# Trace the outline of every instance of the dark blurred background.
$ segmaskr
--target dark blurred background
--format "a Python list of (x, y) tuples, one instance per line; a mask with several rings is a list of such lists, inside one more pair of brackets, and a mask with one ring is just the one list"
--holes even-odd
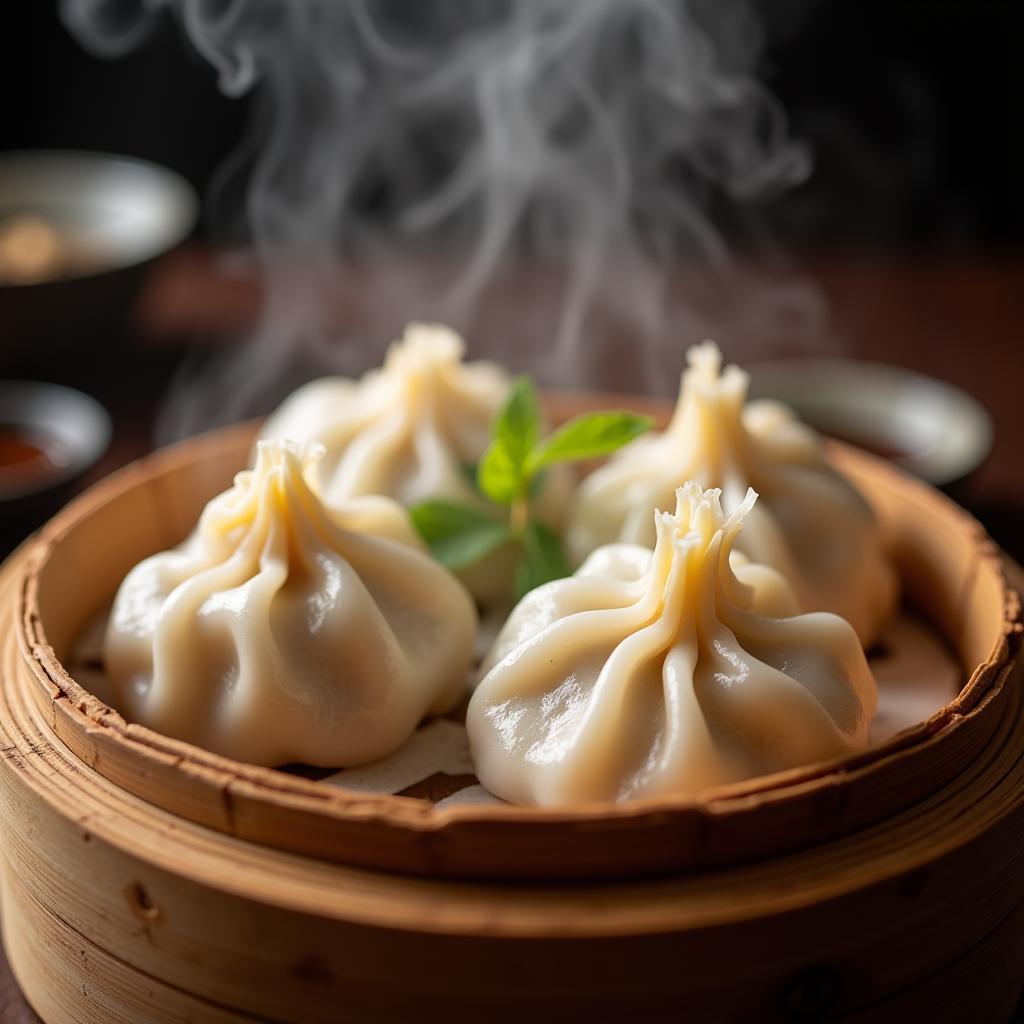
[[(971, 0), (865, 4), (854, 0), (779, 0), (757, 4), (767, 34), (761, 77), (787, 110), (792, 136), (811, 143), (815, 167), (809, 181), (758, 205), (759, 232), (819, 285), (845, 353), (914, 368), (958, 384), (988, 407), (996, 426), (996, 444), (988, 461), (957, 494), (1006, 547), (1022, 555), (1024, 479), (1017, 450), (1024, 362), (1019, 340), (1024, 324), (1024, 143), (1018, 126), (1024, 106), (1024, 3)], [(241, 139), (252, 99), (222, 96), (214, 72), (170, 18), (127, 56), (104, 61), (86, 53), (62, 25), (54, 3), (9, 4), (2, 33), (0, 150), (47, 148), (85, 149), (140, 156), (179, 171), (203, 196), (214, 172)], [(103, 336), (50, 359), (42, 349), (4, 354), (3, 375), (43, 378), (76, 385), (100, 398), (115, 416), (115, 443), (91, 478), (148, 449), (162, 398), (182, 363), (216, 337), (241, 334), (254, 302), (249, 285), (221, 272), (212, 257), (206, 213), (192, 241), (148, 270), (129, 317)], [(3, 538), (8, 547), (22, 528)]]
[[(779, 242), (793, 247), (871, 245), (915, 251), (978, 249), (1012, 252), (1024, 239), (1024, 141), (1018, 127), (1024, 107), (1024, 64), (1019, 57), (1024, 34), (1024, 5), (1013, 0), (907, 0), (896, 5), (849, 0), (777, 0), (758, 6), (768, 36), (762, 77), (787, 109), (793, 134), (812, 143), (816, 165), (810, 181), (765, 211)], [(3, 34), (0, 87), (6, 100), (0, 136), (0, 149), (82, 148), (141, 156), (175, 169), (201, 190), (241, 136), (249, 99), (226, 99), (217, 88), (216, 75), (170, 21), (127, 56), (107, 61), (86, 54), (60, 22), (54, 3), (10, 4)]]

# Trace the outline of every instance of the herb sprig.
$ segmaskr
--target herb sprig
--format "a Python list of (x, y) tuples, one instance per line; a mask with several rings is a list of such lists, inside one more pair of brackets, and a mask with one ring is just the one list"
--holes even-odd
[(536, 389), (529, 377), (521, 376), (515, 379), (509, 397), (493, 423), (491, 442), (476, 468), (475, 480), (478, 491), (491, 502), (508, 510), (501, 520), (485, 509), (439, 499), (426, 501), (410, 508), (413, 522), (436, 558), (453, 571), (468, 568), (507, 543), (515, 542), (519, 554), (515, 575), (515, 600), (543, 583), (569, 574), (570, 570), (559, 535), (534, 517), (530, 501), (542, 486), (545, 469), (555, 464), (588, 460), (608, 455), (652, 428), (650, 418), (619, 410), (586, 413), (572, 419), (545, 438), (540, 438), (541, 414)]

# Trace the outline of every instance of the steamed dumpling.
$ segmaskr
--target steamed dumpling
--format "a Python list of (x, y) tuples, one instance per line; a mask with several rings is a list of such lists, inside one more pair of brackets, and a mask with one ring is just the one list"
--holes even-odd
[(260, 442), (254, 469), (237, 474), (234, 486), (208, 503), (193, 534), (178, 548), (146, 558), (127, 575), (116, 597), (105, 640), (105, 663), (117, 695), (117, 707), (131, 720), (229, 757), (268, 766), (292, 761), (339, 768), (381, 758), (401, 746), (424, 716), (448, 710), (463, 694), (475, 643), (476, 612), (466, 588), (426, 553), (404, 509), (388, 498), (359, 498), (328, 509), (307, 485), (319, 451), (302, 452), (294, 443)]
[(336, 377), (315, 380), (295, 391), (267, 421), (260, 436), (322, 443), (326, 452), (313, 473), (325, 501), (335, 502), (359, 495), (384, 494), (408, 506), (438, 496), (468, 502), (478, 498), (465, 467), (472, 467), (488, 446), (491, 422), (505, 400), (511, 383), (505, 371), (494, 363), (462, 363), (464, 344), (449, 328), (415, 324), (408, 327), (403, 338), (390, 347), (383, 366), (358, 380)]
[(575, 565), (600, 546), (618, 541), (654, 545), (653, 510), (671, 506), (675, 488), (690, 478), (707, 487), (720, 487), (725, 511), (737, 509), (749, 486), (761, 494), (736, 545), (755, 562), (778, 569), (792, 583), (803, 610), (829, 610), (847, 619), (868, 646), (895, 609), (898, 579), (883, 550), (878, 523), (859, 491), (826, 460), (815, 434), (785, 407), (772, 401), (745, 404), (749, 378), (739, 367), (729, 366), (721, 373), (721, 353), (712, 342), (691, 348), (677, 406), (666, 432), (637, 439), (582, 482), (571, 510), (566, 544)]
[(469, 704), (467, 723), (478, 779), (494, 794), (508, 800), (546, 805), (580, 801), (618, 801), (654, 795), (691, 796), (706, 788), (863, 750), (876, 703), (876, 686), (855, 633), (848, 623), (831, 613), (794, 614), (797, 601), (785, 580), (773, 570), (741, 560), (733, 570), (729, 553), (757, 498), (752, 490), (729, 518), (722, 514), (718, 492), (689, 483), (678, 491), (675, 514), (655, 513), (655, 550), (625, 543), (598, 549), (571, 578), (554, 581), (532, 591), (517, 605), (483, 666), (483, 677)]
[[(315, 483), (328, 504), (371, 493), (389, 496), (408, 506), (432, 498), (486, 507), (472, 481), (475, 465), (489, 445), (491, 424), (503, 405), (512, 384), (508, 374), (494, 363), (463, 363), (464, 343), (457, 334), (443, 326), (412, 324), (389, 350), (383, 366), (357, 381), (338, 377), (316, 380), (295, 391), (267, 421), (260, 436), (320, 442), (326, 453), (315, 471)], [(501, 600), (510, 592), (514, 557), (503, 558), (498, 556), (459, 575), (483, 604)], [(570, 494), (572, 478), (565, 466), (554, 466), (545, 475), (544, 485), (533, 501), (536, 516), (550, 525), (560, 527)]]

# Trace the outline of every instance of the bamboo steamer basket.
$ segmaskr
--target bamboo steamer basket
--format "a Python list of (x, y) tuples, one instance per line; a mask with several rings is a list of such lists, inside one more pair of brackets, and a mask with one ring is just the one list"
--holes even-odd
[[(128, 467), (72, 504), (7, 564), (0, 578), (0, 704), (3, 928), (13, 969), (34, 1006), (48, 1022), (401, 1020), (415, 1017), (680, 1017), (701, 1020), (905, 1019), (911, 1011), (964, 1020), (1005, 1020), (1024, 981), (1024, 679), (1012, 668), (1021, 643), (1020, 605), (999, 555), (976, 523), (936, 492), (862, 453), (836, 445), (833, 455), (875, 504), (897, 558), (907, 593), (951, 644), (965, 671), (962, 691), (927, 721), (856, 757), (792, 771), (711, 792), (696, 801), (660, 800), (548, 810), (475, 806), (438, 807), (405, 797), (359, 796), (300, 777), (231, 762), (128, 723), (71, 679), (61, 662), (86, 620), (105, 604), (132, 563), (185, 537), (206, 499), (223, 489), (248, 456), (254, 428), (243, 426), (193, 440)], [(555, 420), (607, 401), (590, 396), (553, 396)]]

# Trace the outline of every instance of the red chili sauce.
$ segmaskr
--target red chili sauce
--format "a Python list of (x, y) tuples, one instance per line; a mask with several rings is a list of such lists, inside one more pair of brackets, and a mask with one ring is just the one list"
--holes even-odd
[(67, 464), (68, 454), (60, 443), (53, 438), (19, 425), (0, 423), (0, 490), (19, 490), (23, 487), (28, 487), (59, 471)]

